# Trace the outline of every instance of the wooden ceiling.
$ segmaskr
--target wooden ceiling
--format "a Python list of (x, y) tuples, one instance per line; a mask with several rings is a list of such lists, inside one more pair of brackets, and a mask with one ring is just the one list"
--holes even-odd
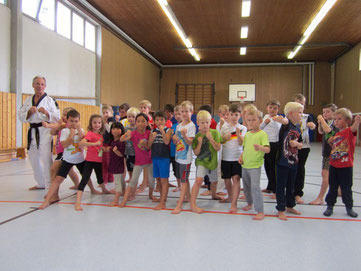
[[(286, 56), (289, 50), (293, 49), (302, 36), (305, 30), (326, 0), (252, 0), (250, 18), (241, 18), (241, 8), (242, 0), (168, 0), (169, 4), (188, 37), (202, 59), (197, 63), (187, 50), (165, 14), (156, 0), (86, 0), (164, 65), (175, 64), (188, 64), (278, 62), (289, 62)], [(331, 61), (361, 41), (361, 0), (338, 0), (310, 37), (305, 46), (299, 52), (292, 61)], [(240, 27), (247, 24), (249, 30), (247, 39), (240, 39)], [(247, 46), (247, 52), (246, 56), (240, 56), (239, 51), (240, 46)]]

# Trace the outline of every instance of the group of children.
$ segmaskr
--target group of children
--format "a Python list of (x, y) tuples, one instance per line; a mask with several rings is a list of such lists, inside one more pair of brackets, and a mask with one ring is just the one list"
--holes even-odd
[[(65, 108), (63, 114), (63, 123), (55, 124), (43, 123), (45, 127), (52, 128), (52, 134), (56, 134), (58, 139), (57, 150), (59, 154), (52, 168), (52, 183), (44, 202), (38, 209), (43, 209), (58, 199), (59, 186), (69, 173), (78, 191), (74, 210), (82, 211), (81, 200), (84, 189), (87, 184), (93, 194), (111, 193), (104, 184), (113, 180), (115, 184), (114, 199), (109, 206), (125, 207), (128, 201), (134, 199), (136, 194), (149, 186), (149, 199), (158, 203), (154, 210), (165, 209), (169, 187), (170, 163), (179, 186), (172, 191), (180, 191), (179, 201), (171, 214), (180, 214), (184, 202), (190, 202), (191, 211), (202, 214), (203, 210), (196, 204), (200, 188), (205, 180), (209, 180), (211, 197), (223, 203), (231, 203), (230, 212), (237, 213), (237, 204), (241, 188), (240, 180), (242, 179), (246, 204), (242, 209), (246, 211), (255, 208), (256, 214), (252, 219), (259, 220), (264, 219), (263, 192), (268, 193), (277, 200), (278, 219), (287, 220), (286, 211), (298, 215), (302, 214), (294, 208), (297, 203), (303, 203), (302, 199), (305, 174), (305, 165), (310, 149), (309, 130), (314, 130), (316, 126), (309, 115), (303, 113), (306, 98), (301, 94), (297, 94), (284, 108), (285, 117), (278, 115), (280, 103), (273, 99), (267, 104), (267, 114), (263, 117), (261, 112), (252, 104), (248, 104), (242, 109), (240, 104), (222, 105), (219, 111), (220, 120), (217, 125), (206, 106), (196, 114), (196, 126), (192, 119), (194, 108), (191, 102), (185, 101), (174, 108), (168, 104), (163, 111), (155, 113), (154, 118), (150, 115), (151, 103), (146, 100), (140, 102), (139, 109), (126, 104), (120, 105), (118, 118), (114, 118), (111, 106), (102, 106), (103, 116), (91, 115), (86, 135), (80, 126), (80, 115), (75, 109)], [(337, 109), (336, 105), (331, 104), (324, 107), (322, 116), (317, 117), (319, 131), (323, 136), (322, 184), (320, 194), (311, 204), (322, 204), (328, 187), (326, 216), (332, 215), (339, 186), (348, 216), (357, 217), (357, 213), (353, 211), (352, 190), (352, 178), (353, 156), (355, 147), (356, 131), (361, 121), (360, 116), (356, 116), (353, 125), (351, 112), (346, 108)], [(195, 157), (196, 175), (194, 186), (190, 189), (189, 176), (194, 153)], [(261, 169), (264, 164), (268, 180), (267, 188), (262, 191), (260, 187)], [(93, 168), (102, 192), (97, 191), (89, 181)], [(72, 168), (75, 164), (82, 176), (80, 184)], [(223, 198), (218, 191), (221, 186), (227, 190), (227, 198)], [(143, 170), (143, 183), (137, 191), (139, 177)], [(153, 191), (157, 187), (160, 193), (160, 199), (153, 196)], [(128, 187), (125, 180), (126, 170), (130, 177)], [(83, 150), (86, 146), (87, 151), (85, 158)]]

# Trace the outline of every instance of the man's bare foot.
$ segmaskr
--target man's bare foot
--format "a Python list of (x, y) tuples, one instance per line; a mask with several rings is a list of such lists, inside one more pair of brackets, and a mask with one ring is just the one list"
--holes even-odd
[(77, 211), (83, 211), (82, 206), (81, 208), (81, 203), (75, 203), (74, 209)]
[(237, 207), (235, 206), (231, 206), (230, 211), (230, 213), (237, 213)]
[(242, 208), (242, 210), (247, 211), (251, 210), (252, 209), (252, 205), (246, 205), (246, 206)]
[(111, 207), (115, 206), (119, 206), (119, 202), (114, 201), (110, 203), (107, 205)]
[(212, 199), (215, 200), (219, 200), (220, 201), (224, 199), (223, 197), (217, 195), (217, 194), (214, 196), (212, 196)]
[(119, 204), (119, 208), (124, 208), (126, 206), (126, 202), (122, 201), (124, 202), (122, 202)]
[(181, 187), (176, 187), (176, 188), (171, 191), (173, 192), (179, 192), (181, 189)]
[(160, 203), (153, 209), (156, 210), (161, 210), (166, 208), (166, 204), (164, 203)]
[(230, 203), (231, 201), (231, 199), (230, 198), (226, 198), (219, 201), (221, 203)]
[(270, 199), (276, 199), (276, 194), (272, 194), (268, 197), (270, 197)]
[(183, 211), (182, 210), (181, 208), (176, 208), (170, 213), (173, 214), (178, 214)]
[(288, 220), (287, 217), (288, 216), (286, 216), (284, 211), (279, 211), (278, 213), (278, 217), (280, 220), (284, 220), (284, 221)]
[(262, 192), (265, 193), (269, 193), (267, 194), (272, 193), (272, 190), (264, 189), (263, 189)]
[(209, 190), (207, 190), (199, 195), (204, 196), (208, 196), (212, 194), (213, 193)]
[(38, 209), (42, 210), (46, 208), (51, 204), (47, 203), (44, 202), (44, 203), (39, 206)]
[(193, 206), (195, 207), (191, 207), (191, 211), (195, 213), (200, 214), (204, 212), (204, 209), (197, 207), (199, 206)]
[(31, 187), (27, 190), (31, 190), (29, 191), (34, 190), (42, 190), (46, 188), (42, 188), (37, 186), (32, 186), (34, 187)]
[(265, 213), (261, 212), (257, 214), (251, 219), (256, 220), (260, 220), (264, 219), (264, 214)]
[(303, 204), (304, 202), (300, 196), (296, 196), (295, 199), (297, 204)]
[(301, 215), (301, 212), (298, 211), (293, 208), (286, 208), (286, 210), (289, 214), (290, 213), (297, 215)]
[(324, 201), (321, 199), (317, 198), (317, 199), (310, 202), (309, 205), (320, 205), (324, 204)]
[(76, 190), (78, 186), (74, 185), (68, 188), (71, 190)]
[(93, 190), (92, 189), (91, 194), (97, 195), (101, 195), (104, 193), (102, 192), (97, 190)]
[(225, 196), (228, 194), (224, 192), (217, 192), (216, 194), (220, 196)]

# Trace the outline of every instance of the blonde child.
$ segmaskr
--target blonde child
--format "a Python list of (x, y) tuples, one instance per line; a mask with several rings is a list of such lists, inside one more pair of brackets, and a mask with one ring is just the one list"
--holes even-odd
[(110, 128), (112, 124), (115, 120), (113, 116), (114, 113), (112, 107), (109, 105), (103, 105), (102, 109), (102, 113), (104, 126), (103, 138), (104, 138), (103, 144), (105, 148), (104, 149), (102, 163), (102, 171), (104, 183), (106, 184), (109, 182), (113, 182), (114, 180), (113, 175), (109, 173), (108, 174), (109, 160), (109, 152), (107, 147), (110, 145), (111, 139), (112, 138)]
[(245, 116), (249, 131), (245, 134), (243, 142), (244, 151), (239, 158), (239, 163), (242, 164), (242, 177), (247, 206), (241, 209), (246, 211), (251, 210), (253, 203), (257, 215), (252, 218), (255, 220), (262, 220), (264, 217), (264, 210), (263, 197), (260, 185), (261, 168), (264, 162), (264, 154), (270, 152), (269, 142), (267, 133), (260, 129), (260, 125), (262, 120), (262, 115), (261, 111), (249, 109), (245, 115)]
[[(177, 182), (177, 187), (171, 191), (175, 192), (179, 192), (181, 189), (180, 177), (177, 170), (176, 169), (176, 163), (175, 159), (176, 147), (173, 141), (174, 140), (171, 140), (170, 147), (170, 160), (172, 165), (173, 173), (176, 178)], [(180, 110), (180, 106), (178, 105), (174, 107), (174, 114), (175, 122), (172, 126), (171, 131), (172, 129), (172, 135), (174, 136), (177, 127), (181, 122), (182, 120)]]
[(124, 134), (124, 128), (122, 124), (118, 122), (114, 122), (111, 127), (111, 133), (113, 138), (111, 142), (109, 151), (110, 155), (110, 159), (108, 171), (113, 174), (114, 178), (115, 188), (115, 196), (113, 202), (110, 203), (110, 206), (119, 206), (119, 199), (121, 195), (124, 195), (126, 186), (125, 182), (124, 169), (125, 143), (120, 141), (120, 137)]
[(247, 128), (239, 123), (239, 120), (241, 116), (241, 108), (240, 104), (232, 104), (230, 107), (230, 114), (229, 121), (223, 125), (220, 133), (222, 137), (222, 156), (221, 167), (222, 177), (225, 181), (225, 183), (228, 195), (226, 199), (219, 201), (222, 203), (231, 203), (230, 213), (235, 213), (237, 210), (237, 201), (239, 196), (240, 190), (240, 179), (242, 176), (242, 166), (237, 162), (243, 151), (243, 138), (247, 132)]
[[(316, 127), (315, 123), (313, 123), (311, 116), (307, 114), (303, 113), (300, 123), (300, 127), (302, 135), (303, 141), (303, 145), (302, 149), (298, 153), (298, 165), (296, 178), (295, 182), (294, 193), (297, 204), (301, 204), (305, 202), (302, 200), (305, 177), (305, 166), (310, 150), (310, 140), (309, 131), (315, 129)], [(305, 106), (306, 99), (304, 95), (300, 94), (296, 94), (293, 99), (294, 102), (297, 102)]]
[(330, 216), (333, 214), (333, 207), (337, 201), (338, 189), (340, 186), (341, 190), (342, 200), (346, 207), (347, 215), (351, 217), (356, 218), (358, 215), (353, 209), (352, 184), (353, 186), (353, 165), (356, 140), (357, 130), (361, 122), (361, 116), (357, 115), (354, 120), (354, 123), (349, 127), (352, 121), (352, 114), (350, 110), (346, 108), (342, 108), (335, 111), (334, 115), (335, 121), (335, 127), (340, 130), (332, 137), (328, 140), (332, 147), (330, 158), (329, 181), (329, 190), (326, 197), (327, 208), (323, 215)]
[(279, 134), (279, 148), (277, 164), (276, 196), (277, 204), (276, 208), (278, 211), (278, 218), (282, 220), (287, 220), (287, 216), (285, 215), (285, 211), (298, 215), (302, 214), (294, 208), (296, 204), (294, 194), (294, 185), (297, 171), (298, 161), (298, 152), (302, 147), (302, 134), (299, 125), (303, 112), (303, 105), (296, 102), (290, 102), (285, 105), (284, 112), (289, 122), (286, 124), (282, 125)]
[(194, 153), (197, 157), (195, 162), (197, 167), (196, 174), (196, 179), (192, 189), (191, 196), (191, 210), (196, 213), (202, 213), (203, 209), (199, 208), (196, 203), (197, 198), (199, 193), (199, 189), (206, 175), (208, 176), (211, 183), (212, 198), (217, 200), (221, 200), (222, 198), (216, 194), (216, 190), (218, 179), (217, 167), (218, 163), (218, 152), (221, 146), (221, 137), (219, 132), (214, 129), (210, 129), (211, 121), (212, 118), (209, 112), (204, 110), (200, 110), (197, 115), (197, 123), (199, 127), (199, 131), (193, 140), (192, 146)]
[(272, 98), (267, 104), (267, 114), (263, 118), (262, 124), (260, 126), (261, 129), (267, 133), (270, 143), (270, 152), (265, 154), (264, 159), (264, 165), (268, 181), (267, 189), (261, 191), (267, 193), (272, 193), (271, 198), (275, 199), (276, 189), (276, 160), (277, 154), (279, 147), (279, 131), (282, 125), (283, 124), (287, 124), (288, 120), (280, 115), (277, 114), (280, 108), (280, 102)]
[(155, 124), (157, 128), (153, 129), (150, 135), (148, 143), (148, 147), (151, 148), (151, 153), (153, 168), (153, 177), (156, 178), (160, 188), (160, 203), (153, 209), (157, 210), (166, 209), (166, 202), (169, 188), (168, 179), (169, 181), (170, 161), (170, 150), (169, 145), (171, 140), (172, 134), (172, 130), (166, 127), (166, 117), (164, 113), (160, 111), (155, 114), (154, 118)]
[(83, 150), (79, 146), (79, 142), (84, 136), (84, 134), (80, 124), (80, 113), (73, 109), (68, 111), (67, 116), (67, 127), (62, 130), (61, 136), (59, 140), (64, 148), (63, 153), (62, 160), (59, 160), (61, 164), (56, 176), (53, 181), (43, 203), (38, 209), (44, 209), (49, 206), (53, 199), (58, 197), (58, 192), (60, 185), (64, 180), (74, 165), (79, 169), (80, 173), (83, 173), (84, 167), (84, 157)]
[(132, 177), (126, 190), (123, 200), (119, 206), (119, 207), (124, 208), (129, 197), (133, 195), (137, 186), (139, 177), (142, 171), (146, 168), (148, 169), (149, 187), (149, 198), (154, 201), (158, 201), (154, 196), (153, 198), (154, 183), (152, 163), (151, 157), (151, 153), (148, 146), (148, 142), (150, 134), (150, 130), (147, 129), (148, 123), (148, 116), (144, 113), (139, 113), (136, 117), (136, 130), (132, 131), (128, 130), (120, 139), (120, 141), (132, 140), (135, 153), (135, 163), (133, 172)]
[(88, 132), (84, 138), (78, 143), (80, 148), (87, 147), (87, 153), (86, 153), (84, 169), (81, 181), (78, 187), (77, 198), (76, 197), (75, 210), (78, 211), (82, 211), (81, 204), (81, 200), (85, 186), (86, 186), (90, 178), (93, 168), (96, 174), (97, 181), (101, 188), (104, 194), (110, 193), (106, 188), (103, 180), (102, 171), (102, 158), (104, 149), (103, 146), (103, 134), (105, 129), (102, 116), (96, 114), (92, 114), (90, 118), (88, 128)]
[(318, 131), (322, 136), (322, 158), (323, 156), (322, 163), (322, 182), (321, 186), (320, 191), (316, 199), (309, 203), (311, 205), (320, 205), (324, 203), (324, 198), (328, 188), (329, 184), (328, 180), (329, 178), (329, 165), (331, 150), (331, 146), (327, 140), (329, 138), (330, 132), (334, 134), (339, 130), (335, 127), (334, 120), (334, 113), (337, 109), (337, 106), (334, 104), (328, 104), (323, 107), (323, 113), (317, 117), (318, 125)]
[(196, 127), (191, 119), (194, 109), (193, 104), (189, 101), (185, 101), (181, 103), (180, 108), (181, 117), (182, 121), (177, 127), (175, 133), (173, 137), (173, 141), (176, 146), (175, 160), (176, 162), (176, 169), (181, 182), (181, 191), (179, 199), (176, 207), (172, 212), (172, 214), (179, 214), (182, 210), (182, 206), (184, 201), (189, 201), (190, 197), (190, 190), (189, 177), (191, 165), (193, 159), (192, 154), (192, 150), (191, 146), (196, 133)]

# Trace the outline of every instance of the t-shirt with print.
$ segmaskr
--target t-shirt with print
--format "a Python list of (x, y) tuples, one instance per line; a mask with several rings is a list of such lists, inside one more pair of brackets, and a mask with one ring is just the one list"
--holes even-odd
[(327, 122), (328, 125), (331, 129), (330, 133), (326, 134), (324, 133), (322, 136), (322, 156), (325, 157), (329, 157), (331, 153), (331, 146), (328, 142), (328, 140), (330, 137), (335, 135), (338, 131), (339, 130), (335, 127), (334, 122), (335, 121), (331, 120)]
[(222, 160), (227, 161), (238, 161), (239, 157), (242, 153), (243, 151), (243, 147), (239, 143), (238, 138), (236, 132), (237, 128), (241, 130), (241, 136), (243, 136), (244, 137), (247, 131), (246, 127), (238, 123), (234, 126), (229, 123), (224, 123), (221, 129), (220, 133), (223, 138), (226, 134), (231, 134), (231, 138), (223, 143), (222, 146)]
[[(120, 174), (124, 173), (124, 157), (125, 147), (125, 143), (118, 140), (112, 140), (110, 144), (110, 149), (109, 153), (110, 157), (109, 161), (108, 172), (114, 174)], [(122, 157), (118, 156), (113, 150), (114, 147), (117, 147), (117, 151), (119, 151), (122, 155)]]
[(102, 162), (103, 148), (102, 150), (103, 143), (103, 136), (100, 134), (89, 131), (84, 138), (89, 142), (92, 143), (98, 142), (98, 141), (102, 142), (102, 144), (99, 146), (88, 146), (87, 148), (87, 152), (85, 160), (91, 162)]
[(187, 129), (187, 137), (193, 137), (194, 139), (196, 132), (196, 128), (193, 122), (189, 122), (189, 123), (185, 125), (181, 123), (177, 126), (175, 134), (179, 138), (179, 142), (176, 145), (176, 152), (175, 156), (176, 162), (180, 163), (181, 164), (190, 164), (192, 161), (192, 150), (191, 146), (186, 143), (184, 138), (182, 136), (180, 131), (184, 129)]
[(285, 166), (293, 169), (297, 169), (298, 159), (298, 151), (297, 147), (291, 147), (289, 142), (292, 140), (295, 140), (302, 143), (302, 137), (298, 122), (295, 126), (291, 121), (287, 125), (282, 125), (279, 134), (279, 150), (277, 160), (279, 165)]
[[(152, 132), (156, 132), (157, 134), (152, 144), (151, 151), (151, 157), (154, 158), (170, 158), (170, 144), (166, 145), (163, 139), (163, 137), (158, 127), (157, 129), (153, 129)], [(164, 130), (165, 133), (167, 133), (169, 129), (165, 127)]]
[[(84, 156), (83, 149), (79, 147), (79, 143), (81, 139), (78, 134), (78, 130), (76, 128), (75, 130), (75, 134), (73, 138), (73, 143), (63, 150), (63, 155), (62, 159), (67, 162), (73, 164), (78, 164), (84, 161)], [(68, 128), (64, 128), (61, 133), (60, 140), (60, 142), (64, 141), (69, 137), (70, 133), (70, 129)]]
[[(129, 156), (135, 156), (135, 150), (134, 152), (133, 142), (131, 140), (127, 140), (126, 142), (125, 140), (125, 154)], [(137, 128), (136, 127), (132, 127), (128, 126), (126, 127), (125, 128), (125, 134), (128, 130), (133, 131)]]
[(355, 146), (356, 142), (356, 132), (353, 133), (350, 127), (336, 133), (334, 137), (330, 139), (332, 147), (330, 158), (330, 165), (337, 168), (353, 167), (354, 155)]
[(262, 130), (261, 130), (255, 133), (251, 132), (247, 132), (244, 138), (243, 145), (244, 149), (243, 154), (243, 162), (242, 167), (248, 169), (256, 168), (260, 168), (263, 165), (264, 161), (264, 155), (265, 153), (261, 151), (257, 151), (254, 149), (254, 145), (257, 144), (261, 146), (270, 146), (268, 136), (266, 132)]
[(135, 152), (135, 165), (139, 165), (137, 166), (150, 164), (152, 163), (151, 156), (151, 151), (147, 149), (148, 141), (150, 133), (150, 132), (151, 131), (146, 129), (144, 133), (140, 134), (137, 130), (134, 130), (131, 134), (131, 140), (132, 140)]
[(310, 130), (308, 126), (307, 125), (308, 122), (312, 122), (312, 119), (310, 115), (306, 114), (302, 114), (301, 120), (300, 123), (300, 128), (302, 135), (303, 141), (303, 145), (302, 149), (306, 148), (310, 148), (310, 143), (309, 130)]
[[(267, 133), (269, 140), (269, 142), (275, 143), (279, 141), (279, 131), (282, 125), (281, 123), (276, 121), (272, 119), (269, 114), (266, 114), (263, 119), (263, 121), (261, 125), (260, 126), (261, 129)], [(264, 121), (268, 119), (270, 119), (270, 121), (267, 125)]]
[[(171, 157), (175, 157), (176, 147), (173, 141), (174, 140), (171, 140), (170, 147), (170, 155)], [(172, 137), (175, 133), (177, 125), (178, 127), (178, 122), (177, 122), (173, 124), (172, 127), (173, 134)]]
[[(203, 137), (202, 144), (200, 152), (197, 157), (195, 162), (196, 166), (202, 165), (203, 166), (210, 170), (213, 170), (217, 168), (218, 162), (218, 156), (217, 152), (206, 136), (205, 134), (197, 133), (194, 139), (193, 138), (192, 148), (194, 149), (197, 147), (198, 143), (198, 139), (199, 137)], [(213, 129), (208, 130), (211, 134), (211, 135), (215, 142), (219, 143), (221, 142), (221, 138), (220, 134), (217, 130)]]

